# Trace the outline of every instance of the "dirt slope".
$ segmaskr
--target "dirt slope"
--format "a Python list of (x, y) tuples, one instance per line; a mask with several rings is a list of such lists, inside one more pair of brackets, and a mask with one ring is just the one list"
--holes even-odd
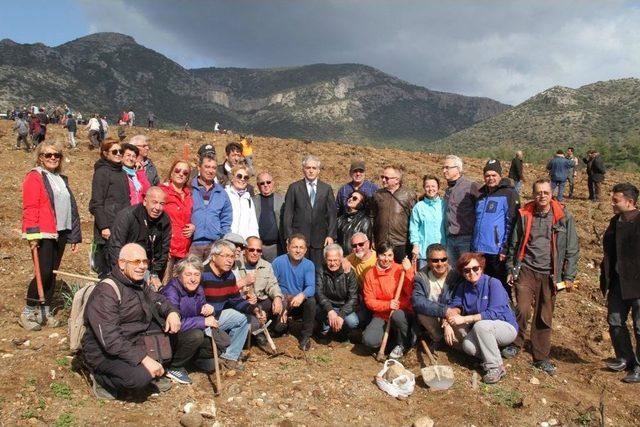
[[(246, 372), (224, 379), (225, 391), (216, 401), (218, 408), (217, 420), (222, 424), (301, 425), (408, 425), (419, 416), (428, 415), (439, 425), (532, 425), (551, 420), (566, 425), (597, 424), (600, 395), (604, 396), (606, 425), (635, 425), (640, 414), (636, 387), (619, 382), (622, 375), (605, 372), (602, 361), (612, 355), (605, 319), (605, 309), (598, 289), (596, 264), (602, 256), (598, 241), (610, 215), (608, 203), (592, 204), (586, 201), (586, 176), (580, 175), (577, 181), (577, 199), (567, 202), (578, 223), (581, 247), (578, 278), (582, 286), (576, 293), (559, 295), (556, 307), (552, 355), (558, 365), (558, 376), (551, 378), (532, 368), (528, 352), (508, 363), (508, 377), (498, 386), (471, 388), (474, 364), (457, 353), (437, 353), (441, 362), (453, 364), (457, 382), (448, 392), (429, 392), (419, 380), (414, 394), (406, 401), (395, 400), (380, 392), (372, 379), (381, 366), (352, 344), (318, 345), (303, 359), (292, 336), (275, 340), (287, 354), (271, 360), (260, 350), (252, 349)], [(11, 150), (15, 141), (7, 121), (0, 122), (0, 154), (3, 166), (0, 175), (0, 286), (4, 291), (0, 304), (0, 423), (4, 425), (31, 424), (84, 425), (178, 425), (181, 406), (190, 401), (205, 402), (213, 397), (207, 376), (195, 373), (193, 386), (175, 386), (170, 392), (144, 402), (96, 402), (83, 378), (70, 369), (64, 327), (28, 334), (16, 324), (32, 269), (27, 245), (20, 240), (22, 176), (32, 167), (33, 155)], [(308, 152), (319, 156), (325, 164), (321, 176), (336, 188), (347, 179), (348, 162), (353, 158), (366, 158), (369, 176), (377, 176), (386, 162), (404, 162), (409, 174), (406, 184), (416, 187), (425, 172), (439, 175), (442, 156), (330, 143), (312, 143), (256, 137), (255, 161), (258, 170), (269, 169), (277, 180), (278, 190), (284, 192), (288, 183), (300, 177), (300, 159)], [(92, 218), (88, 212), (92, 171), (97, 154), (87, 150), (85, 133), (80, 131), (81, 150), (66, 153), (65, 167), (80, 207), (85, 241), (79, 254), (65, 254), (62, 269), (87, 274), (87, 253), (91, 237)], [(153, 146), (152, 156), (163, 176), (172, 158), (182, 155), (186, 143), (194, 154), (201, 142), (213, 142), (221, 154), (225, 143), (238, 137), (197, 132), (152, 131), (134, 129), (150, 135)], [(468, 174), (478, 180), (484, 160), (468, 159)], [(639, 176), (610, 173), (606, 186), (625, 179), (638, 184)], [(414, 349), (405, 358), (408, 368), (419, 375), (419, 360)], [(62, 128), (51, 125), (50, 138), (65, 138)], [(543, 175), (541, 168), (528, 167), (528, 177)]]

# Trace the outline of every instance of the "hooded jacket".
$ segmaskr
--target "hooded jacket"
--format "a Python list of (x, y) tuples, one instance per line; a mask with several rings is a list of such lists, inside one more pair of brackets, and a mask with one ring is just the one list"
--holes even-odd
[(188, 253), (191, 243), (191, 238), (185, 237), (182, 232), (185, 226), (191, 222), (193, 203), (191, 188), (187, 187), (183, 187), (184, 199), (174, 188), (170, 183), (163, 183), (160, 187), (166, 194), (164, 211), (170, 218), (172, 234), (170, 248), (170, 256), (177, 258), (184, 258)]
[(516, 212), (519, 207), (519, 197), (510, 179), (502, 178), (495, 191), (489, 193), (489, 189), (486, 185), (480, 188), (480, 193), (475, 206), (475, 221), (474, 232), (471, 247), (471, 251), (494, 255), (507, 253), (507, 245), (516, 217)]
[[(553, 198), (550, 203), (553, 216), (552, 225), (552, 234), (551, 255), (554, 284), (564, 280), (575, 280), (577, 272), (577, 264), (579, 253), (579, 245), (574, 218), (564, 206)], [(506, 263), (508, 273), (513, 273), (519, 269), (526, 252), (526, 247), (529, 241), (533, 217), (535, 210), (535, 202), (529, 202), (522, 208), (518, 210), (518, 215), (509, 244)]]
[(343, 318), (356, 311), (358, 306), (359, 290), (356, 278), (353, 271), (345, 273), (341, 266), (336, 272), (330, 271), (324, 266), (316, 272), (316, 300), (325, 312), (328, 312), (335, 309), (338, 315)]
[(89, 211), (94, 217), (94, 241), (99, 244), (103, 244), (106, 242), (101, 235), (102, 230), (111, 228), (116, 215), (123, 209), (130, 206), (130, 198), (128, 178), (122, 168), (121, 164), (117, 164), (101, 158), (94, 164), (94, 172), (92, 184), (92, 192), (91, 199), (89, 203)]
[(411, 245), (418, 245), (420, 249), (420, 258), (426, 258), (426, 250), (428, 246), (434, 243), (445, 244), (446, 238), (444, 219), (445, 211), (445, 203), (440, 197), (430, 198), (425, 197), (415, 205), (412, 211), (409, 224), (409, 237)]

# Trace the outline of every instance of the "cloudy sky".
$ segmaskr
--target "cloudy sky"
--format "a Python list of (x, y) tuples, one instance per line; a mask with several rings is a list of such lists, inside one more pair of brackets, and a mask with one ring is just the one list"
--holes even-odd
[(320, 63), (354, 62), (370, 65), (408, 81), (431, 89), (492, 98), (515, 105), (538, 92), (555, 85), (575, 87), (601, 80), (625, 77), (640, 77), (640, 1), (578, 1), (542, 0), (520, 1), (332, 0), (233, 0), (225, 1), (185, 0), (181, 1), (135, 0), (119, 1), (59, 0), (55, 2), (33, 1), (3, 9), (0, 19), (0, 38), (10, 38), (18, 42), (42, 42), (51, 46), (97, 31), (113, 31), (132, 35), (137, 42), (162, 53), (186, 67), (272, 67)]

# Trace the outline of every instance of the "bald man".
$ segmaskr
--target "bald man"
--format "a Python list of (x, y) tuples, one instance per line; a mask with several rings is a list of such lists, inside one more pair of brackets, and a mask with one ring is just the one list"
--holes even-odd
[[(166, 333), (175, 334), (180, 330), (181, 322), (178, 312), (163, 295), (153, 292), (143, 280), (147, 272), (148, 261), (145, 249), (138, 244), (130, 243), (123, 246), (117, 257), (116, 266), (103, 281), (97, 284), (87, 301), (85, 312), (88, 327), (82, 341), (82, 352), (93, 381), (93, 392), (98, 399), (115, 399), (122, 391), (143, 389), (149, 386), (151, 392), (167, 391), (171, 386), (171, 382), (164, 376), (164, 369), (161, 363), (147, 355), (147, 351), (142, 334), (148, 331), (154, 331), (158, 334)], [(158, 316), (147, 316), (143, 305), (146, 299), (156, 308)]]
[(118, 255), (122, 247), (128, 243), (137, 243), (145, 249), (149, 264), (148, 273), (148, 282), (159, 290), (168, 258), (171, 238), (171, 224), (168, 215), (164, 213), (165, 195), (164, 191), (158, 187), (149, 187), (143, 202), (124, 209), (117, 214), (112, 227), (109, 242), (109, 252), (111, 264), (113, 268), (117, 267)]

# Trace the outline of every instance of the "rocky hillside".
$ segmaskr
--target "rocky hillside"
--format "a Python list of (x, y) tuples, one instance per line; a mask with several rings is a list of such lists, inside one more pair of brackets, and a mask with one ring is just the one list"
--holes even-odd
[(595, 144), (616, 145), (628, 144), (632, 135), (637, 135), (640, 125), (640, 79), (628, 78), (594, 83), (575, 89), (557, 86), (540, 93), (517, 106), (474, 126), (458, 132), (430, 145), (435, 148), (443, 146), (469, 150), (502, 145), (534, 149), (550, 149), (572, 145), (581, 149)]
[(433, 91), (407, 83), (373, 68), (356, 64), (320, 64), (278, 69), (261, 69), (213, 68), (188, 70), (158, 53), (138, 44), (131, 37), (114, 33), (96, 33), (53, 48), (40, 44), (19, 44), (7, 39), (0, 42), (0, 108), (5, 109), (17, 105), (34, 104), (55, 105), (65, 103), (85, 113), (97, 111), (105, 113), (114, 118), (123, 108), (131, 108), (138, 113), (138, 119), (145, 119), (148, 111), (153, 111), (164, 125), (182, 126), (187, 121), (195, 128), (210, 129), (217, 120), (226, 128), (275, 136), (325, 140), (336, 139), (351, 142), (370, 142), (382, 144), (409, 144), (414, 146), (449, 135), (506, 110), (508, 106), (487, 98), (477, 98)]

